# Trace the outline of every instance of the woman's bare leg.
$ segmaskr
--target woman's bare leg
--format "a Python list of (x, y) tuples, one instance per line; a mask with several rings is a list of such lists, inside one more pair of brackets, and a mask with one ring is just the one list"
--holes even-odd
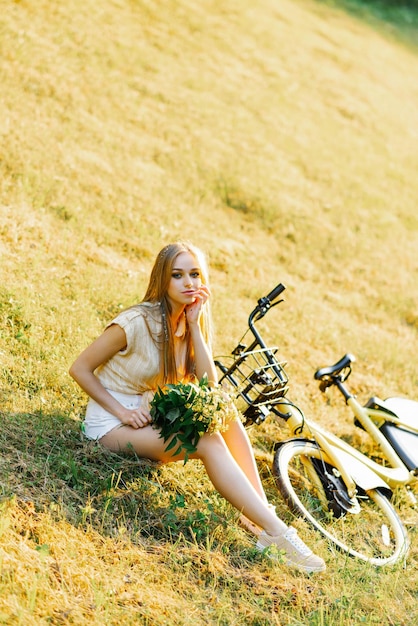
[(173, 456), (171, 452), (164, 452), (167, 445), (161, 437), (158, 431), (149, 425), (142, 428), (135, 429), (129, 426), (118, 427), (112, 430), (100, 439), (100, 443), (114, 452), (119, 452), (132, 453), (133, 450), (139, 457), (155, 461), (165, 462), (180, 460), (184, 460), (184, 455)]
[[(246, 515), (249, 519), (272, 535), (282, 534), (288, 527), (268, 508), (264, 493), (261, 495), (231, 453), (224, 439), (219, 433), (209, 435), (204, 435), (200, 440), (197, 447), (197, 452), (189, 457), (199, 459), (203, 462), (210, 479), (217, 491), (235, 507)], [(155, 429), (149, 426), (136, 430), (130, 427), (124, 427), (115, 429), (106, 434), (100, 441), (106, 447), (116, 452), (134, 450), (138, 456), (152, 460), (164, 462), (183, 460), (184, 454), (173, 456), (165, 451), (166, 444)]]
[(235, 420), (230, 423), (228, 430), (221, 434), (230, 452), (237, 463), (262, 499), (267, 503), (267, 498), (264, 491), (260, 478), (253, 451), (251, 444), (242, 422), (238, 420)]
[(269, 534), (276, 535), (284, 533), (288, 527), (275, 514), (273, 510), (269, 508), (266, 497), (262, 488), (260, 493), (234, 458), (223, 437), (217, 434), (202, 436), (198, 446), (198, 454), (204, 465), (211, 481), (219, 493), (254, 523)]

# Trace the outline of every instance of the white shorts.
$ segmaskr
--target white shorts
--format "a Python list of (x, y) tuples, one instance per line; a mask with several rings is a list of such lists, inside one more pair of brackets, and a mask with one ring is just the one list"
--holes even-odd
[[(90, 398), (87, 407), (84, 421), (82, 425), (82, 430), (86, 437), (93, 440), (99, 440), (106, 434), (115, 428), (122, 427), (123, 423), (115, 416), (106, 410), (94, 400)], [(142, 399), (142, 395), (138, 395), (126, 394), (107, 389), (112, 396), (126, 408), (131, 409), (136, 409), (141, 405)]]

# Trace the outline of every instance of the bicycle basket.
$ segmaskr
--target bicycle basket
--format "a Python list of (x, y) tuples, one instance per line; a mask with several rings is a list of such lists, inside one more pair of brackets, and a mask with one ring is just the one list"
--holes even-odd
[(229, 382), (232, 387), (231, 391), (236, 400), (236, 406), (248, 421), (259, 423), (265, 418), (278, 399), (283, 397), (288, 389), (288, 379), (284, 369), (285, 363), (278, 362), (275, 357), (278, 347), (241, 352), (228, 369), (222, 368), (223, 375), (220, 379), (219, 383)]

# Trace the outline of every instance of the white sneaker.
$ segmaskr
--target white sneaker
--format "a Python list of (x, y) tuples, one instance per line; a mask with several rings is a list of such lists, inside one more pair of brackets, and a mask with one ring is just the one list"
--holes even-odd
[(263, 551), (270, 546), (275, 546), (278, 550), (284, 554), (286, 565), (295, 567), (309, 573), (324, 571), (326, 567), (324, 560), (313, 553), (299, 537), (295, 528), (289, 527), (284, 534), (277, 536), (272, 536), (263, 531), (259, 535), (256, 546), (256, 550)]

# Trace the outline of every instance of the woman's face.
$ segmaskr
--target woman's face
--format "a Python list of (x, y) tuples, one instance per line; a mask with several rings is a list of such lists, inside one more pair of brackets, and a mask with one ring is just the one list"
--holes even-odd
[(171, 277), (167, 293), (169, 299), (173, 308), (177, 308), (189, 305), (195, 301), (200, 288), (202, 284), (201, 275), (201, 270), (195, 257), (190, 252), (182, 252), (175, 259), (171, 273)]

